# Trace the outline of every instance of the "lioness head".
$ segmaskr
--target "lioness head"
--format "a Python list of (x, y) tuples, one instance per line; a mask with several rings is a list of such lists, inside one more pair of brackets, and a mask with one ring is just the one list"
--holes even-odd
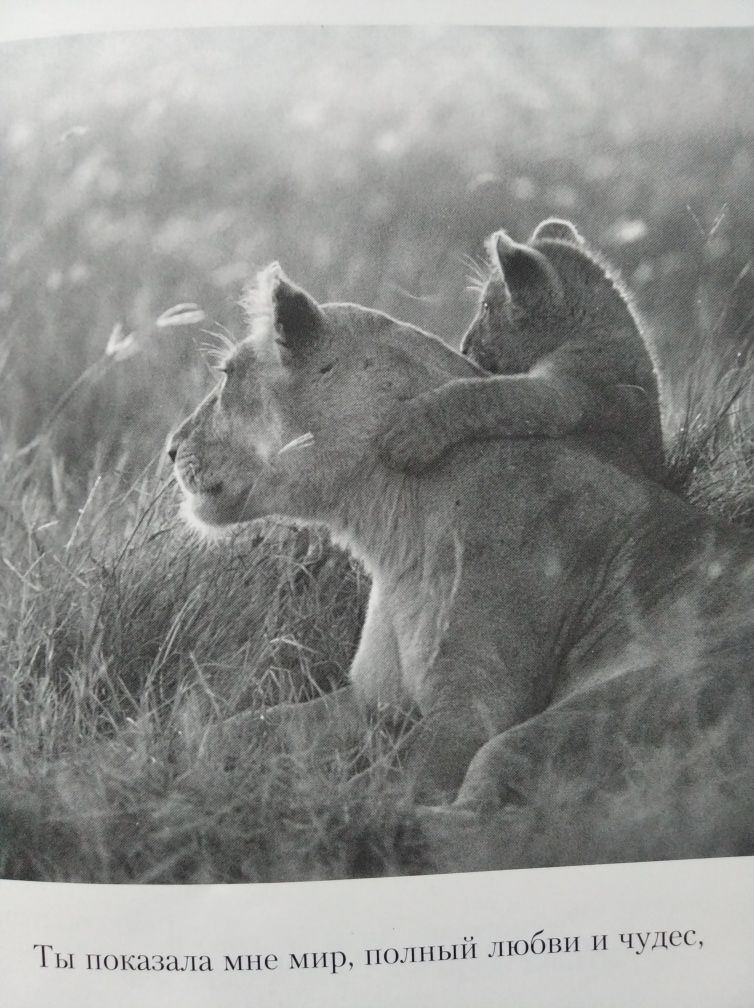
[(249, 320), (249, 333), (222, 362), (220, 382), (172, 435), (169, 451), (185, 500), (186, 515), (201, 526), (224, 526), (274, 514), (313, 520), (322, 519), (330, 501), (344, 497), (351, 482), (380, 464), (373, 441), (398, 400), (410, 398), (459, 374), (473, 373), (473, 367), (433, 337), (381, 313), (350, 304), (320, 304), (288, 279), (276, 262), (260, 273), (245, 302)]

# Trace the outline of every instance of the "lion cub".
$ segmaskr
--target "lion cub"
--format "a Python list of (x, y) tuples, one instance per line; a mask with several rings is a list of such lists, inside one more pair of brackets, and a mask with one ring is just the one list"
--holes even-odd
[(664, 462), (657, 373), (650, 351), (624, 292), (587, 247), (573, 225), (566, 221), (550, 219), (537, 226), (528, 245), (517, 243), (501, 230), (486, 241), (491, 273), (482, 286), (479, 309), (461, 345), (461, 351), (492, 376), (457, 379), (405, 403), (402, 410), (394, 414), (379, 442), (383, 458), (396, 468), (417, 471), (427, 468), (449, 448), (466, 440), (534, 436), (558, 437), (570, 434), (613, 435), (625, 441), (649, 476), (661, 480)]

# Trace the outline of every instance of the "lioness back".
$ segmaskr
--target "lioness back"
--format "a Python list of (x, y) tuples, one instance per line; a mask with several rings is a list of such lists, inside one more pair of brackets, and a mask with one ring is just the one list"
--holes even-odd
[(659, 479), (664, 463), (658, 377), (651, 352), (624, 290), (583, 242), (572, 223), (549, 219), (538, 226), (528, 245), (516, 243), (502, 230), (487, 239), (491, 272), (481, 285), (478, 311), (462, 342), (462, 352), (495, 377), (455, 381), (409, 405), (388, 429), (383, 442), (383, 455), (399, 468), (421, 470), (453, 445), (468, 439), (579, 434), (594, 437), (613, 436), (627, 444), (648, 474)]

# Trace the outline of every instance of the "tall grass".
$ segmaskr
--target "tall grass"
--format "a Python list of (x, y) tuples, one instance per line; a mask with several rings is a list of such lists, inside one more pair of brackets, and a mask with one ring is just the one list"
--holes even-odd
[[(217, 731), (232, 714), (286, 700), (305, 700), (342, 684), (356, 646), (369, 585), (361, 571), (318, 533), (267, 521), (238, 531), (222, 544), (205, 544), (179, 522), (175, 487), (158, 466), (126, 489), (117, 477), (103, 475), (92, 487), (79, 513), (62, 519), (47, 496), (37, 491), (55, 459), (48, 449), (4, 462), (3, 486), (22, 507), (0, 512), (4, 546), (1, 624), (4, 655), (0, 694), (0, 874), (6, 877), (104, 881), (256, 881), (605, 860), (721, 853), (713, 815), (703, 815), (690, 833), (687, 820), (668, 846), (667, 831), (657, 835), (646, 815), (666, 807), (657, 782), (673, 791), (674, 763), (668, 752), (645, 753), (652, 790), (638, 784), (633, 801), (607, 793), (574, 833), (570, 810), (579, 793), (564, 789), (558, 775), (544, 773), (537, 804), (507, 824), (504, 841), (492, 837), (490, 846), (461, 843), (453, 860), (441, 849), (430, 854), (406, 817), (412, 783), (401, 771), (401, 749), (392, 724), (375, 721), (357, 746), (323, 755), (289, 740), (251, 738), (238, 759), (234, 740), (218, 740)], [(698, 403), (672, 448), (669, 479), (684, 479), (685, 493), (730, 519), (751, 522), (753, 482), (742, 477), (752, 466), (751, 440), (729, 423), (728, 400), (716, 398), (715, 403)], [(746, 781), (724, 780), (745, 806)], [(721, 755), (710, 752), (709, 782)], [(729, 836), (730, 852), (737, 852), (743, 837)]]
[[(523, 238), (547, 214), (569, 215), (621, 268), (652, 328), (665, 381), (672, 487), (727, 520), (753, 524), (748, 354), (752, 331), (746, 272), (752, 228), (750, 33), (469, 31), (465, 34), (397, 30), (208, 32), (83, 38), (5, 46), (0, 63), (0, 526), (0, 876), (97, 881), (228, 881), (334, 877), (437, 869), (405, 812), (411, 791), (395, 726), (375, 720), (360, 743), (322, 758), (291, 742), (257, 738), (240, 761), (212, 729), (237, 710), (319, 694), (342, 682), (357, 642), (368, 586), (363, 573), (319, 535), (268, 521), (237, 532), (220, 549), (197, 541), (178, 519), (175, 491), (161, 455), (166, 433), (209, 385), (200, 345), (239, 331), (238, 297), (255, 268), (276, 257), (321, 298), (348, 298), (375, 305), (455, 340), (467, 321), (464, 257), (478, 255), (484, 235), (503, 224)], [(589, 838), (621, 827), (621, 808), (598, 809), (603, 827), (587, 823), (565, 853), (511, 831), (498, 865), (594, 857)], [(562, 795), (542, 805), (555, 824)], [(636, 840), (635, 856), (655, 856)]]

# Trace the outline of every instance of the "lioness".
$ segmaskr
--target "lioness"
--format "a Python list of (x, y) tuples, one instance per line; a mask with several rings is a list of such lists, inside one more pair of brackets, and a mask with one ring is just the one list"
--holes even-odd
[[(572, 438), (479, 441), (452, 449), (422, 477), (392, 470), (380, 460), (376, 438), (398, 403), (457, 379), (480, 376), (479, 368), (432, 336), (380, 313), (350, 304), (319, 304), (272, 265), (260, 274), (247, 302), (251, 331), (225, 361), (223, 380), (175, 432), (169, 449), (185, 499), (185, 514), (200, 527), (220, 527), (275, 514), (324, 526), (365, 564), (373, 583), (366, 620), (347, 688), (298, 707), (305, 719), (334, 715), (338, 725), (357, 723), (363, 711), (379, 704), (417, 704), (426, 727), (422, 749), (428, 794), (456, 795), (455, 810), (472, 810), (526, 795), (552, 760), (597, 788), (638, 769), (622, 761), (622, 746), (638, 736), (654, 750), (677, 744), (680, 761), (700, 737), (710, 744), (735, 747), (720, 757), (750, 775), (750, 748), (723, 726), (751, 724), (753, 543), (751, 537), (721, 526), (646, 478), (635, 460), (615, 442), (605, 454)], [(683, 763), (683, 786), (690, 794), (719, 785)]]
[(612, 433), (625, 441), (650, 477), (662, 478), (664, 460), (658, 377), (650, 349), (623, 287), (610, 275), (570, 222), (551, 218), (537, 226), (528, 245), (516, 243), (503, 230), (495, 233), (486, 241), (491, 272), (480, 286), (478, 311), (461, 343), (461, 351), (491, 375), (488, 379), (458, 378), (401, 406), (382, 436), (382, 454), (395, 467), (417, 471), (427, 468), (450, 447), (473, 438), (484, 438)]

